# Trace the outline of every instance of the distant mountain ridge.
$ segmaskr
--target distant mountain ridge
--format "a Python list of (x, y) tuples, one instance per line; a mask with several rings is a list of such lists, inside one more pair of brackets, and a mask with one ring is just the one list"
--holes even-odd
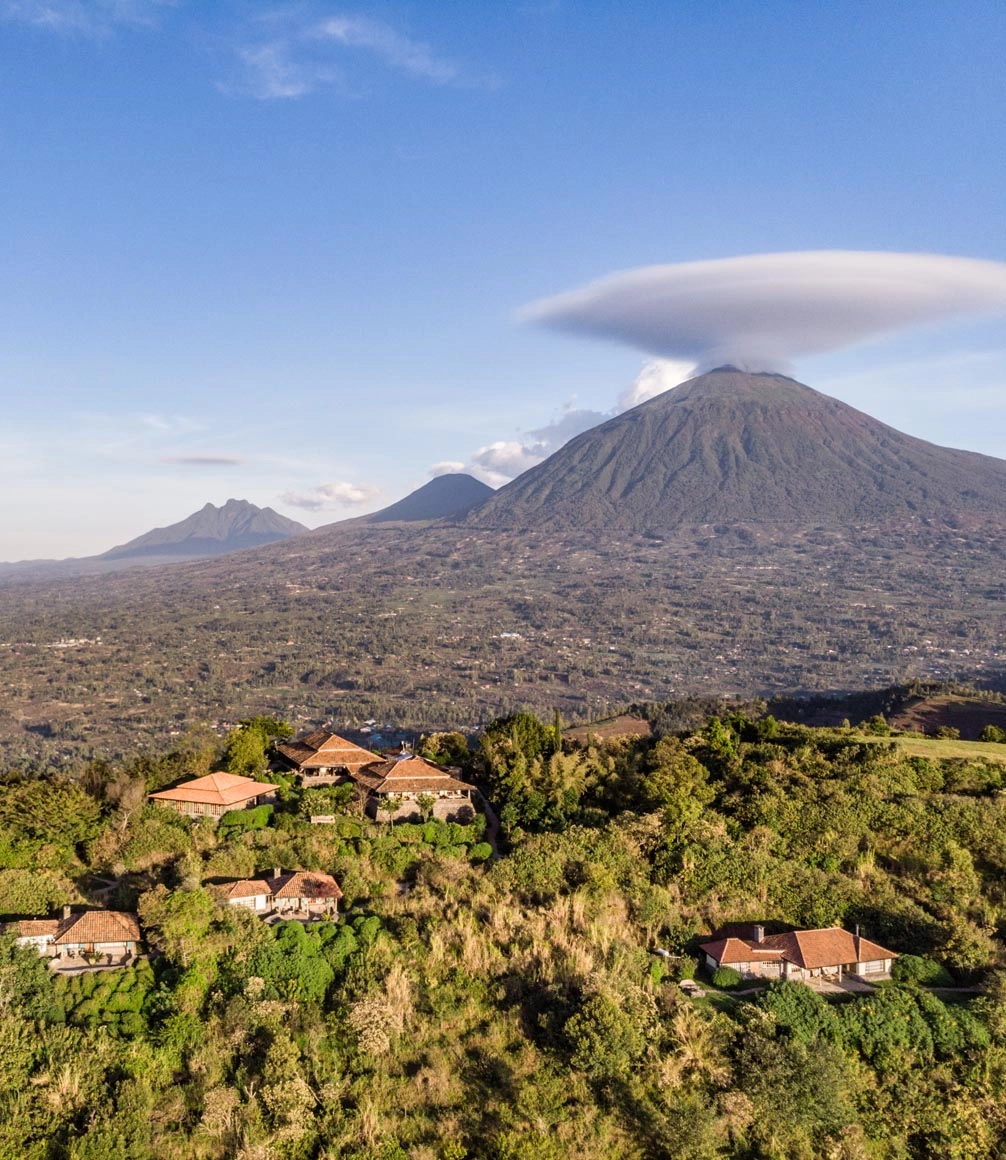
[(364, 518), (369, 524), (396, 521), (410, 522), (440, 519), (464, 514), (493, 495), (494, 489), (470, 475), (462, 473), (447, 473), (434, 478), (427, 483), (395, 503)]
[(522, 474), (465, 517), (464, 523), (485, 528), (617, 529), (638, 532), (659, 532), (690, 524), (745, 523), (842, 525), (905, 517), (956, 519), (968, 516), (1002, 516), (1006, 510), (1006, 461), (974, 453), (941, 447), (900, 432), (847, 405), (782, 375), (746, 373), (732, 368), (722, 368), (691, 380), (574, 438), (542, 463)]
[(194, 558), (231, 552), (283, 540), (309, 531), (304, 525), (281, 515), (270, 508), (260, 508), (245, 500), (228, 499), (221, 508), (209, 503), (182, 521), (162, 528), (156, 528), (124, 544), (112, 548), (98, 557), (104, 561), (144, 557), (175, 557)]

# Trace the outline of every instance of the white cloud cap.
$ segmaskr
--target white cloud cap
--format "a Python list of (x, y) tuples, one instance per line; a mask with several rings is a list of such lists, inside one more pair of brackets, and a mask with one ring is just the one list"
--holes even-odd
[(730, 363), (749, 370), (788, 370), (791, 359), (841, 349), (899, 329), (966, 315), (1006, 312), (1006, 263), (939, 255), (848, 251), (811, 251), (757, 255), (645, 267), (616, 273), (573, 291), (532, 303), (520, 313), (523, 318), (558, 330), (619, 341), (667, 359), (689, 359), (703, 368)]

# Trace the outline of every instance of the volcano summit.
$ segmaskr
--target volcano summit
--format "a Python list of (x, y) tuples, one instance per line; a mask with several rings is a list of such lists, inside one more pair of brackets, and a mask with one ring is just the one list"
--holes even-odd
[(592, 528), (633, 532), (663, 532), (688, 524), (851, 525), (917, 516), (953, 523), (969, 517), (997, 517), (1006, 510), (1006, 461), (966, 451), (943, 448), (898, 431), (837, 400), (779, 374), (751, 374), (725, 366), (680, 385), (578, 436), (551, 456), (504, 487), (467, 516), (467, 524), (489, 528)]

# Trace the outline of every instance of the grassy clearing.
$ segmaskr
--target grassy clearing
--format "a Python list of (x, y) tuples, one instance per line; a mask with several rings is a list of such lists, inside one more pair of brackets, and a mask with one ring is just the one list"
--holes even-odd
[(1006, 744), (998, 743), (957, 740), (908, 735), (884, 737), (862, 734), (856, 739), (869, 743), (886, 742), (891, 741), (904, 753), (909, 756), (921, 756), (939, 760), (956, 758), (992, 760), (1006, 763)]

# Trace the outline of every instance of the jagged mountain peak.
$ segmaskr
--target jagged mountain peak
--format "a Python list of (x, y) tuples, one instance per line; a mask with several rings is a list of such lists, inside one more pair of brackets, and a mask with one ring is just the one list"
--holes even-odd
[(192, 557), (220, 554), (288, 538), (306, 531), (305, 526), (278, 513), (268, 507), (262, 509), (248, 501), (230, 498), (220, 507), (208, 502), (198, 511), (175, 524), (152, 530), (103, 554), (100, 558), (109, 560), (155, 556)]

